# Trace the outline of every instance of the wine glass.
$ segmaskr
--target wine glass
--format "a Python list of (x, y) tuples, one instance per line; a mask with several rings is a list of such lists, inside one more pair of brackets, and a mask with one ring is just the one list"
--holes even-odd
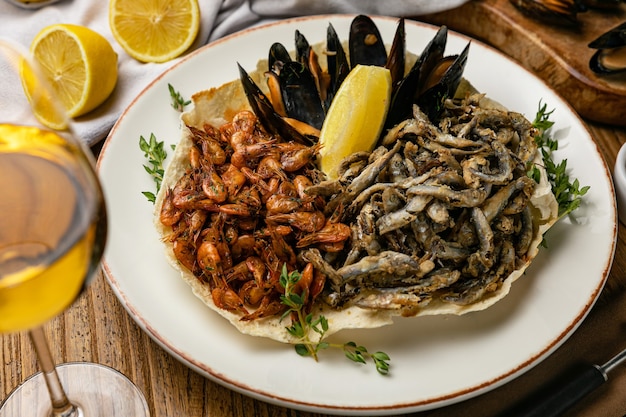
[[(0, 38), (0, 72), (3, 78), (2, 83), (8, 89), (22, 85), (20, 75), (36, 88), (28, 88), (30, 107), (22, 90), (22, 103), (4, 98), (0, 104), (0, 333), (27, 330), (36, 352), (42, 372), (31, 377), (14, 389), (0, 407), (0, 417), (112, 417), (119, 416), (148, 417), (149, 412), (145, 399), (136, 386), (118, 371), (98, 364), (79, 362), (55, 366), (41, 327), (47, 321), (69, 308), (98, 270), (105, 244), (107, 224), (104, 197), (94, 169), (94, 161), (82, 143), (72, 135), (71, 125), (45, 77), (22, 47)], [(31, 107), (58, 121), (65, 121), (69, 127), (61, 132), (43, 127), (33, 116)]]

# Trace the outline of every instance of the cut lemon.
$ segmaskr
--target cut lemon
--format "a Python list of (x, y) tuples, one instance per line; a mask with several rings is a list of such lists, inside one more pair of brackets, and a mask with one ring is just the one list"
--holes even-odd
[(189, 48), (198, 34), (200, 23), (200, 13), (197, 0), (110, 0), (109, 7), (109, 22), (111, 30), (116, 40), (129, 55), (142, 62), (164, 62), (179, 56)]
[(319, 141), (321, 145), (319, 162), (320, 168), (331, 180), (338, 176), (337, 170), (342, 160), (353, 153), (361, 151), (371, 151), (375, 145), (383, 127), (389, 106), (392, 87), (391, 74), (385, 67), (357, 65), (348, 75), (341, 85), (334, 98), (327, 114), (320, 133)]
[[(104, 37), (90, 29), (81, 26), (65, 24), (56, 24), (47, 27), (40, 31), (31, 44), (31, 52), (34, 59), (49, 82), (55, 96), (59, 98), (69, 117), (75, 117), (85, 114), (98, 106), (112, 93), (117, 81), (117, 56), (110, 44)], [(41, 87), (31, 69), (23, 65), (21, 73), (23, 87), (37, 117), (44, 125), (56, 129), (65, 128), (64, 123), (54, 107), (50, 105), (45, 96), (39, 101)]]

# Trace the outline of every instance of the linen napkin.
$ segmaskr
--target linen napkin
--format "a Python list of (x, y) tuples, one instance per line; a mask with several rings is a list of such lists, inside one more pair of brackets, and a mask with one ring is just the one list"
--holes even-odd
[[(108, 0), (63, 0), (38, 8), (21, 8), (9, 1), (0, 0), (0, 38), (8, 39), (27, 48), (40, 30), (48, 25), (58, 23), (70, 23), (88, 27), (104, 36), (111, 44), (118, 55), (118, 82), (112, 95), (100, 106), (86, 115), (76, 118), (74, 128), (77, 136), (88, 145), (94, 145), (105, 137), (123, 111), (150, 81), (183, 57), (164, 63), (142, 63), (129, 56), (116, 42), (109, 28), (108, 17)], [(413, 17), (457, 7), (469, 0), (199, 0), (201, 19), (200, 33), (190, 51), (216, 39), (249, 27), (285, 18), (306, 15), (338, 13), (361, 13), (373, 15), (408, 16)], [(29, 123), (30, 113), (26, 119), (22, 110), (28, 105), (20, 84), (8, 81), (7, 77), (0, 77), (0, 122)], [(6, 69), (0, 68), (1, 75)]]

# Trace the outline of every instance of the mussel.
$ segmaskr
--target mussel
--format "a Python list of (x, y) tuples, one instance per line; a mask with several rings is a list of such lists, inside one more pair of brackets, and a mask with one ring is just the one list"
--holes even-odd
[(509, 0), (513, 5), (524, 14), (531, 18), (548, 23), (564, 26), (575, 26), (579, 24), (577, 14), (584, 9), (578, 0)]
[(579, 0), (579, 4), (581, 5), (581, 11), (583, 11), (587, 8), (604, 9), (611, 9), (619, 7), (623, 0)]
[(245, 70), (239, 63), (238, 65), (241, 81), (248, 101), (252, 109), (268, 132), (296, 142), (312, 145), (316, 142), (315, 138), (295, 128), (276, 112), (271, 102)]
[(603, 34), (589, 44), (589, 47), (597, 50), (591, 58), (589, 62), (590, 69), (596, 73), (601, 74), (614, 74), (626, 72), (626, 22), (625, 22)]
[(328, 89), (326, 94), (327, 108), (329, 107), (335, 94), (339, 87), (350, 71), (350, 65), (349, 63), (341, 42), (332, 24), (329, 24), (327, 30), (326, 50), (327, 68), (329, 79)]
[[(391, 71), (393, 87), (391, 104), (385, 127), (389, 128), (412, 115), (412, 108), (415, 103), (434, 123), (438, 120), (445, 100), (453, 96), (460, 82), (467, 59), (469, 43), (459, 55), (443, 57), (447, 39), (447, 28), (443, 25), (405, 76), (406, 55), (404, 19), (400, 19), (388, 54), (380, 33), (372, 19), (361, 14), (351, 21), (347, 55), (332, 24), (327, 27), (326, 48), (327, 71), (322, 71), (317, 55), (302, 33), (295, 30), (295, 59), (281, 43), (274, 43), (269, 50), (267, 77), (270, 99), (256, 85), (243, 68), (239, 68), (243, 86), (251, 106), (261, 121), (270, 132), (281, 132), (287, 139), (308, 143), (315, 140), (315, 132), (320, 129), (335, 94), (351, 69), (357, 65), (375, 65), (387, 67)], [(313, 128), (306, 132), (297, 127), (294, 120)]]
[(385, 127), (390, 128), (412, 115), (412, 104), (417, 104), (420, 108), (432, 121), (436, 121), (442, 109), (445, 99), (453, 96), (460, 82), (467, 58), (469, 44), (460, 55), (444, 57), (444, 52), (447, 41), (447, 26), (442, 26), (427, 45), (405, 77), (400, 81), (398, 86), (394, 91)]
[(578, 13), (585, 12), (591, 9), (600, 9), (608, 11), (617, 10), (624, 0), (509, 0), (513, 5), (524, 14), (533, 19), (547, 23), (563, 26), (577, 27), (581, 24), (578, 18)]
[(349, 53), (351, 68), (359, 64), (364, 65), (368, 65), (385, 66), (387, 59), (387, 54), (386, 49), (378, 28), (370, 18), (364, 15), (359, 15), (354, 18), (351, 24), (349, 38)]
[(300, 31), (296, 31), (295, 37), (296, 51), (296, 60), (292, 59), (289, 53), (281, 43), (274, 43), (270, 48), (268, 59), (269, 70), (266, 74), (268, 78), (268, 84), (272, 103), (278, 115), (298, 120), (319, 130), (322, 125), (327, 109), (325, 100), (328, 82), (328, 75), (322, 71), (316, 54)]

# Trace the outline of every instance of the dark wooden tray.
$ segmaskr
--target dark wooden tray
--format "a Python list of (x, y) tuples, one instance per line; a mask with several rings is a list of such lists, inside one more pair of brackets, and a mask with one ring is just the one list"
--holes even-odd
[(473, 0), (455, 9), (418, 18), (423, 21), (439, 25), (447, 25), (450, 29), (466, 34), (482, 41), (496, 48), (510, 56), (544, 80), (566, 100), (583, 117), (590, 120), (615, 125), (626, 126), (626, 74), (603, 76), (593, 73), (589, 68), (588, 63), (595, 50), (587, 47), (589, 43), (605, 32), (626, 21), (626, 4), (622, 4), (617, 10), (605, 11), (591, 10), (578, 14), (579, 25), (576, 29), (552, 25), (537, 21), (525, 16), (507, 0)]

